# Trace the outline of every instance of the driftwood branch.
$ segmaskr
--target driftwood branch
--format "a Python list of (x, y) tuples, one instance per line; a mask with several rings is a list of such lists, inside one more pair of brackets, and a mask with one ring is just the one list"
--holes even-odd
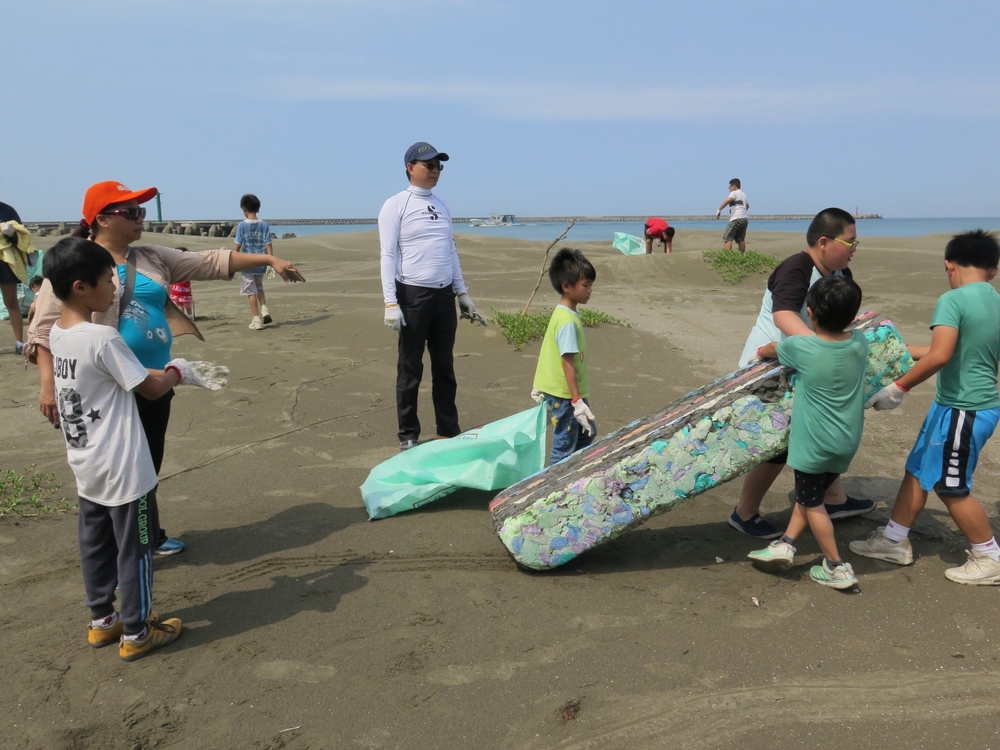
[(563, 240), (575, 223), (572, 219), (567, 227), (547, 248), (544, 255), (537, 283), (527, 302), (521, 315), (527, 315), (529, 309), (534, 297), (540, 286), (543, 279), (549, 253), (554, 246)]

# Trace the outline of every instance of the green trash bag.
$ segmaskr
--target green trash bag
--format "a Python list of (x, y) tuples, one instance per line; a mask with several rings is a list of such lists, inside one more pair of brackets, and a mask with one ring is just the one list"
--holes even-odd
[(619, 250), (624, 254), (629, 255), (645, 254), (645, 240), (630, 234), (619, 232), (615, 232), (614, 236), (613, 247)]
[(365, 505), (371, 519), (385, 518), (426, 504), (462, 488), (489, 490), (503, 489), (541, 471), (544, 466), (546, 441), (545, 408), (545, 404), (465, 432), (454, 438), (430, 441), (403, 452), (375, 467), (360, 488)]

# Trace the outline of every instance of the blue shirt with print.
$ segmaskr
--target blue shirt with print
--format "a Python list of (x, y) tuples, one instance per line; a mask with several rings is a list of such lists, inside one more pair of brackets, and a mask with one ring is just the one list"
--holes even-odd
[[(252, 254), (266, 254), (266, 246), (270, 242), (271, 232), (269, 226), (266, 221), (260, 220), (253, 221), (249, 220), (243, 220), (237, 226), (235, 242), (240, 245), (240, 252)], [(253, 268), (242, 272), (247, 275), (260, 275), (265, 273), (266, 267)]]

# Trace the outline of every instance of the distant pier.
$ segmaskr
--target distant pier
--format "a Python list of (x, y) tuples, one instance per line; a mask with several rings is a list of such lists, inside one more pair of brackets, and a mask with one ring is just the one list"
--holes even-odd
[[(220, 220), (194, 220), (144, 221), (145, 232), (211, 237), (233, 237), (238, 220), (233, 219)], [(649, 215), (603, 215), (599, 216), (517, 216), (515, 220), (519, 224), (536, 223), (601, 222), (644, 223)], [(377, 218), (328, 218), (324, 219), (266, 219), (271, 227), (328, 225), (335, 226), (377, 226)], [(75, 221), (64, 222), (30, 222), (25, 225), (37, 236), (58, 236), (68, 234), (79, 224)], [(811, 220), (814, 215), (788, 214), (752, 215), (751, 220), (771, 221), (780, 220)], [(685, 215), (663, 216), (668, 221), (674, 222), (691, 221), (716, 221), (715, 214), (705, 215)], [(452, 219), (455, 224), (466, 224), (479, 217), (461, 217)], [(882, 219), (880, 214), (862, 214), (854, 217), (858, 219)]]

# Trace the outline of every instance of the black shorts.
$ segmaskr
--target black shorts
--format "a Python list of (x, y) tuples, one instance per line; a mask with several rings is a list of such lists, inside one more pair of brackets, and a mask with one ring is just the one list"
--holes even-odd
[(818, 507), (823, 504), (826, 491), (840, 475), (828, 472), (817, 474), (811, 474), (794, 469), (795, 487), (795, 502), (807, 508)]
[(17, 284), (21, 283), (20, 281), (11, 268), (6, 262), (0, 261), (0, 284)]

